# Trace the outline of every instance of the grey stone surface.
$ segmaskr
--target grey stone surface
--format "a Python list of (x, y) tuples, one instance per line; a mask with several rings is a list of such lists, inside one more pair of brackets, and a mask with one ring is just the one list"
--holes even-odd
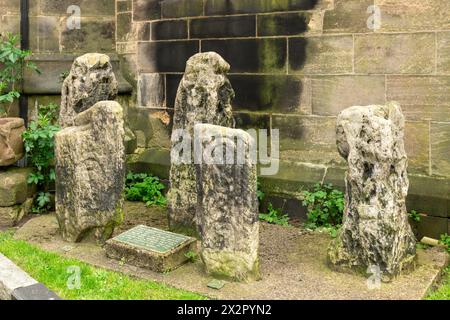
[[(173, 122), (172, 147), (178, 142), (177, 132), (182, 129), (192, 137), (194, 125), (198, 123), (206, 123), (228, 127), (233, 126), (233, 121), (231, 101), (234, 97), (234, 92), (227, 76), (230, 66), (221, 56), (213, 52), (207, 52), (194, 55), (188, 60), (185, 73), (178, 89), (175, 105), (175, 110)], [(186, 161), (189, 163), (176, 163), (175, 159), (180, 155), (172, 152), (171, 159), (170, 182), (171, 186), (168, 196), (169, 218), (171, 227), (180, 226), (192, 227), (196, 225), (195, 216), (197, 197), (194, 161)]]
[(63, 237), (67, 241), (77, 242), (92, 237), (101, 242), (106, 241), (112, 234), (115, 227), (123, 220), (123, 193), (125, 174), (125, 158), (123, 109), (118, 103), (111, 101), (100, 101), (91, 108), (77, 115), (74, 121), (76, 126), (66, 128), (57, 133), (55, 153), (56, 157), (56, 213)]
[(414, 265), (416, 252), (416, 241), (409, 223), (405, 203), (409, 185), (407, 170), (408, 161), (404, 146), (404, 118), (400, 106), (394, 102), (384, 106), (352, 107), (343, 111), (339, 116), (337, 122), (337, 143), (339, 154), (348, 161), (348, 170), (346, 176), (346, 201), (343, 225), (338, 237), (329, 248), (329, 259), (336, 268), (344, 270), (355, 269), (363, 273), (371, 266), (379, 267), (384, 280), (388, 281), (410, 267)]
[(84, 111), (93, 106), (96, 102), (107, 100), (114, 100), (118, 93), (118, 84), (112, 69), (109, 56), (103, 54), (89, 53), (75, 59), (69, 75), (64, 81), (62, 89), (62, 96), (59, 123), (62, 128), (74, 125), (75, 118), (77, 114)]
[(14, 290), (21, 287), (28, 286), (32, 285), (37, 283), (37, 281), (31, 277), (6, 257), (0, 253), (0, 300), (11, 300), (11, 295)]
[(63, 300), (59, 296), (42, 284), (39, 283), (31, 285), (25, 287), (21, 287), (16, 289), (12, 292), (12, 300), (37, 300), (41, 301), (46, 300)]
[(256, 163), (252, 157), (252, 150), (256, 148), (254, 139), (245, 131), (205, 124), (196, 124), (195, 129), (196, 144), (203, 146), (195, 154), (203, 154), (201, 164), (196, 165), (198, 198), (197, 218), (202, 242), (201, 256), (206, 268), (207, 272), (214, 276), (228, 278), (238, 281), (245, 281), (258, 280), (260, 276), (258, 251), (259, 247), (259, 224), (258, 203), (256, 194), (257, 188), (257, 174)]

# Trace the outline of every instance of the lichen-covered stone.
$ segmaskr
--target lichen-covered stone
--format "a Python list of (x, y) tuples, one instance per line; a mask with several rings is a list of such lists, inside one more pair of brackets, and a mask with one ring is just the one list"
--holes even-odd
[(56, 213), (62, 234), (64, 239), (74, 242), (93, 237), (100, 242), (107, 240), (112, 234), (115, 227), (123, 221), (123, 193), (125, 174), (125, 156), (124, 137), (125, 133), (122, 108), (118, 103), (111, 101), (100, 101), (91, 108), (77, 115), (74, 121), (76, 126), (65, 129), (56, 134)]
[(388, 281), (414, 264), (416, 241), (409, 223), (405, 203), (409, 185), (407, 170), (408, 161), (404, 146), (404, 119), (400, 106), (394, 102), (384, 106), (353, 107), (345, 110), (339, 115), (337, 122), (337, 144), (339, 153), (347, 160), (349, 166), (346, 176), (346, 200), (343, 225), (338, 237), (329, 248), (329, 260), (338, 269), (346, 270), (353, 269), (365, 272), (367, 268), (372, 266), (379, 267), (384, 280)]
[(85, 111), (99, 101), (114, 100), (118, 93), (118, 85), (111, 65), (109, 56), (103, 54), (93, 53), (89, 53), (77, 58), (73, 64), (70, 73), (63, 83), (60, 114), (59, 119), (59, 123), (62, 128), (74, 125), (74, 120), (78, 113)]
[[(188, 60), (184, 76), (180, 83), (176, 98), (173, 125), (172, 146), (177, 144), (179, 130), (184, 130), (192, 139), (194, 124), (199, 123), (206, 123), (228, 127), (233, 126), (233, 121), (231, 101), (234, 97), (234, 92), (226, 75), (230, 67), (226, 61), (215, 52), (207, 52), (194, 55)], [(171, 187), (168, 197), (169, 219), (171, 227), (175, 229), (179, 226), (192, 227), (196, 225), (195, 219), (197, 198), (194, 162), (186, 163), (177, 163), (175, 159), (180, 155), (172, 153), (171, 158), (170, 183)]]
[[(258, 205), (256, 193), (257, 189), (257, 178), (256, 163), (252, 157), (252, 151), (255, 146), (255, 140), (245, 131), (205, 124), (197, 124), (195, 128), (196, 144), (201, 145), (202, 149), (196, 149), (197, 154), (202, 155), (202, 162), (196, 165), (198, 200), (197, 214), (198, 224), (202, 242), (201, 256), (206, 268), (207, 272), (214, 276), (228, 278), (239, 281), (248, 281), (260, 279), (258, 251), (259, 247), (259, 224)], [(211, 157), (215, 158), (223, 154), (223, 161), (210, 161)]]
[(22, 138), (22, 134), (25, 130), (24, 120), (20, 118), (2, 118), (0, 121), (0, 166), (8, 166), (13, 164), (19, 160), (23, 158), (24, 154), (23, 142)]

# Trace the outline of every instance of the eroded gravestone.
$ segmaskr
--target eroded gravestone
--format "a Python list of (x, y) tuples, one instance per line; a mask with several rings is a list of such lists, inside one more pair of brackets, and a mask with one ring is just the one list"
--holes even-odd
[(329, 259), (333, 266), (342, 271), (355, 270), (365, 273), (367, 269), (377, 269), (381, 272), (382, 280), (389, 281), (403, 270), (413, 266), (415, 258), (415, 238), (409, 224), (405, 203), (409, 185), (407, 170), (408, 161), (404, 146), (404, 119), (400, 106), (394, 102), (384, 106), (376, 106), (352, 107), (343, 111), (339, 116), (337, 122), (337, 144), (340, 155), (348, 161), (348, 169), (346, 176), (346, 200), (343, 225), (338, 237), (329, 248)]
[[(233, 126), (233, 120), (231, 102), (234, 97), (234, 92), (226, 74), (231, 66), (217, 53), (211, 52), (195, 54), (188, 60), (185, 73), (180, 83), (176, 98), (173, 124), (170, 182), (171, 187), (168, 196), (169, 222), (172, 229), (180, 227), (196, 228), (195, 218), (197, 201), (196, 180), (195, 167), (193, 161), (191, 140), (193, 135), (195, 123), (206, 123), (229, 127)], [(178, 143), (183, 138), (191, 147), (180, 151)]]
[(258, 203), (256, 194), (257, 188), (257, 176), (256, 161), (252, 157), (255, 146), (255, 140), (245, 131), (205, 124), (197, 124), (195, 130), (196, 156), (201, 157), (196, 160), (197, 187), (198, 193), (197, 219), (202, 242), (201, 256), (208, 273), (217, 277), (223, 277), (238, 281), (251, 281), (260, 279), (258, 250), (259, 246), (259, 224)]
[(75, 242), (81, 241), (86, 238), (95, 239), (101, 242), (106, 241), (112, 234), (116, 226), (123, 221), (123, 194), (125, 174), (124, 124), (122, 107), (118, 103), (111, 101), (100, 101), (87, 110), (80, 113), (74, 118), (74, 126), (66, 128), (56, 134), (55, 140), (56, 172), (56, 214), (64, 240)]
[(62, 88), (62, 96), (59, 120), (59, 125), (63, 128), (74, 125), (74, 120), (77, 114), (86, 110), (91, 107), (96, 103), (100, 101), (115, 100), (118, 93), (118, 85), (111, 65), (109, 56), (97, 53), (89, 53), (75, 59), (68, 77), (64, 80)]

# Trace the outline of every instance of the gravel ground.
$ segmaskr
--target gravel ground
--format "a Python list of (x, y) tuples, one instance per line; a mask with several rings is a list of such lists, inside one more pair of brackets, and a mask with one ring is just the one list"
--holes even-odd
[[(34, 217), (18, 229), (15, 237), (36, 244), (46, 250), (57, 252), (68, 257), (73, 257), (91, 264), (142, 278), (160, 281), (175, 287), (205, 294), (212, 298), (223, 299), (296, 299), (300, 300), (321, 299), (339, 300), (344, 299), (422, 299), (438, 279), (441, 271), (448, 261), (448, 254), (437, 248), (418, 251), (418, 265), (413, 273), (401, 276), (391, 283), (382, 284), (380, 289), (368, 290), (367, 279), (361, 276), (334, 272), (327, 266), (326, 255), (327, 246), (331, 240), (328, 234), (313, 233), (299, 228), (261, 224), (260, 241), (260, 251), (261, 267), (263, 280), (251, 283), (228, 283), (220, 290), (211, 289), (206, 286), (212, 278), (205, 274), (201, 262), (189, 263), (170, 273), (160, 274), (144, 269), (122, 264), (107, 258), (102, 248), (94, 244), (88, 243), (72, 244), (64, 242), (59, 235), (57, 222), (53, 215)], [(125, 231), (139, 224), (168, 229), (165, 209), (155, 208), (146, 208), (143, 204), (127, 202), (126, 207), (126, 220), (116, 233)]]

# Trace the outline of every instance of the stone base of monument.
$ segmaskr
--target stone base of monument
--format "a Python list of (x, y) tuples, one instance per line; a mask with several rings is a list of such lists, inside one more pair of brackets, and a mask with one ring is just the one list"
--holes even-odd
[(105, 247), (106, 253), (109, 258), (113, 258), (138, 267), (147, 268), (154, 271), (162, 273), (172, 271), (189, 260), (187, 253), (197, 251), (197, 240), (194, 238), (141, 225), (123, 233), (116, 237), (107, 241)]

